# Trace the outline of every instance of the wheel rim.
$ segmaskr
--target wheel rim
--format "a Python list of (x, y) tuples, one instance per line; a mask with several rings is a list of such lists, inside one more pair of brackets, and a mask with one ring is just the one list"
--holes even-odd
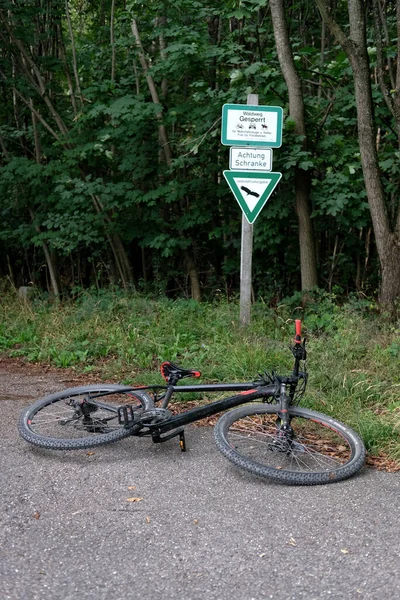
[(73, 393), (57, 399), (27, 416), (26, 424), (28, 428), (34, 435), (54, 440), (71, 440), (83, 438), (99, 437), (119, 431), (124, 430), (124, 426), (119, 423), (117, 410), (120, 405), (127, 404), (133, 406), (134, 410), (140, 410), (144, 404), (133, 394), (116, 392), (112, 393), (106, 388), (101, 390)]
[(329, 473), (343, 467), (352, 459), (353, 449), (349, 441), (343, 433), (322, 421), (307, 418), (297, 415), (291, 415), (291, 426), (293, 434), (288, 435), (281, 431), (278, 417), (276, 413), (246, 415), (231, 424), (227, 433), (227, 441), (237, 454), (262, 466), (280, 471), (298, 473)]

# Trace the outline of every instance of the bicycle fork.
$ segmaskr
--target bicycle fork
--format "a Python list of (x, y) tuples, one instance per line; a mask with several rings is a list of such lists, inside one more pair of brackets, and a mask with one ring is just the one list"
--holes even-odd
[(279, 430), (279, 434), (284, 437), (285, 441), (288, 445), (288, 451), (293, 443), (294, 433), (290, 423), (289, 407), (290, 399), (286, 392), (286, 383), (282, 382), (280, 383), (279, 406), (279, 415), (276, 422), (277, 429)]

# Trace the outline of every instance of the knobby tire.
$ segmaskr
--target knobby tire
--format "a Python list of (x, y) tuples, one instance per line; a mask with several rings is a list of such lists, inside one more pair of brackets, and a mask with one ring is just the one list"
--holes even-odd
[[(116, 408), (125, 403), (136, 406), (137, 410), (146, 409), (153, 407), (153, 401), (151, 396), (142, 390), (131, 390), (126, 386), (110, 384), (96, 384), (69, 389), (44, 397), (25, 409), (19, 419), (18, 427), (20, 435), (28, 442), (39, 447), (57, 450), (68, 450), (90, 448), (99, 446), (119, 440), (132, 434), (133, 430), (118, 423)], [(90, 405), (95, 408), (86, 419), (73, 407), (69, 403), (78, 401), (85, 398), (107, 392), (113, 393), (90, 401)]]
[(347, 426), (336, 420), (323, 414), (300, 407), (289, 407), (290, 420), (294, 433), (293, 441), (287, 443), (279, 428), (280, 418), (278, 405), (250, 404), (229, 411), (220, 418), (214, 428), (214, 436), (217, 447), (225, 457), (237, 466), (257, 476), (288, 484), (299, 485), (311, 485), (331, 483), (346, 479), (360, 470), (365, 462), (365, 447), (359, 436)]

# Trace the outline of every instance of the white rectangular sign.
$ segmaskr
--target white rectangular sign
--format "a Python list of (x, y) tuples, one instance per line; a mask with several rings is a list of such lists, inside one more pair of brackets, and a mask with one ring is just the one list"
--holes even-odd
[(231, 147), (230, 152), (230, 158), (229, 169), (234, 170), (265, 171), (269, 172), (272, 171), (272, 148), (238, 147)]
[(262, 106), (254, 106), (234, 104), (225, 104), (222, 108), (221, 144), (233, 146), (238, 145), (244, 146), (247, 145), (251, 146), (276, 148), (281, 146), (282, 141), (283, 111), (282, 107)]

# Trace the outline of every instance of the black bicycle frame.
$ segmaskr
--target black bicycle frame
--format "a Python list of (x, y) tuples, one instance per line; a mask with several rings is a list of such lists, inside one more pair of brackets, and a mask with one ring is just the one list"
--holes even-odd
[[(161, 401), (161, 408), (166, 409), (170, 400), (175, 393), (202, 392), (217, 392), (238, 391), (238, 394), (192, 409), (180, 414), (168, 417), (164, 420), (147, 423), (135, 423), (131, 425), (132, 435), (152, 435), (153, 440), (163, 441), (160, 436), (170, 431), (175, 430), (201, 419), (207, 418), (235, 407), (261, 399), (280, 398), (281, 407), (286, 414), (291, 397), (295, 392), (298, 381), (305, 375), (299, 373), (299, 365), (301, 360), (305, 360), (306, 355), (304, 346), (299, 344), (292, 349), (295, 359), (292, 375), (288, 377), (282, 377), (275, 375), (275, 382), (268, 385), (255, 381), (238, 383), (175, 385), (164, 385), (143, 386), (132, 388), (128, 386), (124, 391), (129, 392), (153, 390), (163, 390), (164, 394), (154, 401)], [(289, 396), (286, 395), (286, 388), (289, 384)], [(108, 393), (101, 393), (98, 397), (104, 397)], [(95, 401), (96, 394), (90, 398)], [(109, 391), (110, 396), (115, 392)]]
[(177, 428), (187, 425), (203, 418), (206, 418), (235, 407), (262, 398), (267, 398), (274, 397), (279, 391), (279, 385), (272, 385), (255, 387), (255, 384), (245, 383), (239, 384), (205, 384), (182, 386), (171, 386), (174, 392), (196, 392), (207, 391), (211, 392), (224, 391), (242, 390), (239, 394), (223, 399), (218, 400), (209, 404), (189, 410), (181, 414), (170, 417), (167, 421), (153, 424), (149, 426), (151, 433), (155, 432), (160, 435)]

